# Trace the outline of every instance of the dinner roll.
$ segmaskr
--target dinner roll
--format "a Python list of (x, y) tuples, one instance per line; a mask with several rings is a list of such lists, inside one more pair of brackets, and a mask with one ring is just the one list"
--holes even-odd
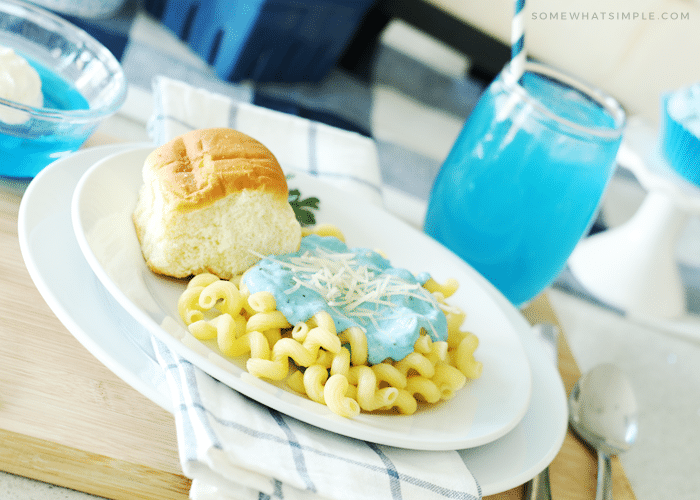
[(146, 158), (143, 168), (143, 185), (132, 217), (143, 255), (150, 269), (157, 273), (178, 278), (206, 272), (228, 279), (243, 272), (259, 260), (255, 254), (271, 255), (298, 251), (301, 239), (301, 228), (288, 201), (288, 188), (284, 174), (274, 155), (260, 142), (240, 132), (225, 127), (188, 132), (157, 148)]

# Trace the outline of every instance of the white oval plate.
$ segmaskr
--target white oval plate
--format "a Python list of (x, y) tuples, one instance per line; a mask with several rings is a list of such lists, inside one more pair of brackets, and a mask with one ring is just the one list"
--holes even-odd
[(244, 357), (231, 363), (202, 344), (192, 347), (181, 342), (187, 331), (177, 312), (177, 302), (186, 285), (186, 281), (165, 278), (151, 272), (144, 262), (131, 217), (142, 181), (141, 172), (144, 159), (153, 148), (143, 148), (117, 154), (99, 162), (88, 170), (76, 187), (72, 207), (73, 224), (78, 242), (86, 259), (104, 286), (139, 323), (173, 350), (212, 376), (252, 399), (302, 421), (339, 434), (376, 443), (412, 449), (435, 450), (459, 449), (482, 445), (503, 436), (515, 427), (526, 412), (531, 392), (531, 375), (528, 360), (519, 338), (518, 329), (504, 313), (503, 306), (493, 300), (494, 288), (461, 260), (430, 238), (376, 207), (365, 204), (309, 176), (298, 174), (290, 181), (304, 195), (321, 198), (318, 222), (334, 222), (344, 231), (349, 245), (383, 249), (395, 265), (417, 272), (429, 271), (439, 282), (453, 276), (459, 280), (460, 290), (450, 300), (467, 312), (468, 319), (464, 326), (481, 338), (477, 356), (485, 367), (483, 376), (460, 391), (452, 400), (421, 410), (410, 416), (376, 415), (364, 414), (352, 419), (338, 417), (325, 406), (246, 373)]
[[(136, 390), (168, 411), (173, 411), (163, 373), (155, 359), (147, 331), (129, 315), (103, 287), (88, 265), (72, 232), (70, 207), (73, 191), (79, 179), (88, 168), (101, 159), (134, 146), (115, 145), (88, 149), (57, 161), (42, 171), (32, 182), (23, 196), (19, 212), (18, 237), (25, 264), (37, 288), (52, 310), (79, 342), (101, 362)], [(494, 300), (505, 304), (505, 313), (522, 333), (521, 339), (532, 369), (532, 396), (528, 410), (518, 425), (504, 437), (476, 448), (460, 450), (460, 455), (479, 482), (484, 496), (496, 494), (520, 485), (532, 478), (549, 464), (561, 447), (567, 428), (566, 396), (556, 368), (548, 359), (548, 355), (517, 310), (508, 307), (503, 296), (495, 296)]]

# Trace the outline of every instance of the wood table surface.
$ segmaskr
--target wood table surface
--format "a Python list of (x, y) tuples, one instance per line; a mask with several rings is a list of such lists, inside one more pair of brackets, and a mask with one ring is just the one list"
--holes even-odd
[[(179, 463), (173, 416), (128, 385), (104, 366), (76, 340), (50, 309), (31, 280), (20, 252), (17, 230), (18, 208), (28, 182), (0, 178), (0, 470), (112, 499), (178, 500), (188, 498), (190, 480), (183, 476)], [(581, 500), (594, 498), (596, 479), (596, 459), (594, 454), (569, 431), (562, 448), (551, 465), (552, 494), (555, 499)], [(559, 370), (568, 393), (580, 374), (563, 332), (560, 336)], [(530, 322), (547, 321), (558, 323), (545, 294), (523, 312)], [(616, 500), (630, 500), (635, 498), (619, 461), (613, 460), (613, 483)], [(518, 487), (502, 493), (485, 497), (490, 500), (521, 499), (524, 488)]]

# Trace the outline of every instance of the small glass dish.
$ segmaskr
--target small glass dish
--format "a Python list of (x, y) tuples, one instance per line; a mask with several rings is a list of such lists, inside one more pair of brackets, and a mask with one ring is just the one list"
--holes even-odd
[[(9, 47), (35, 67), (41, 78), (45, 104), (40, 109), (0, 97), (0, 150), (3, 156), (0, 166), (0, 176), (20, 178), (34, 176), (50, 163), (77, 150), (103, 120), (117, 111), (126, 99), (127, 83), (121, 65), (109, 50), (82, 30), (50, 12), (15, 0), (3, 0), (0, 4), (0, 46)], [(12, 111), (24, 113), (26, 119), (19, 123), (7, 123), (1, 119), (4, 114)]]

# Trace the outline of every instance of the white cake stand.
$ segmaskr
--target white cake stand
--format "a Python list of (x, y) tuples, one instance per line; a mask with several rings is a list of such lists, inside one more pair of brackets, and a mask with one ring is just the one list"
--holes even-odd
[(679, 239), (691, 215), (700, 214), (700, 188), (678, 175), (662, 157), (657, 131), (640, 120), (630, 118), (623, 143), (618, 154), (618, 164), (632, 172), (647, 193), (642, 204), (630, 220), (616, 227), (584, 239), (577, 245), (568, 262), (572, 274), (588, 292), (604, 302), (625, 312), (628, 316), (650, 321), (683, 318), (686, 313), (685, 289), (679, 272), (676, 254)]

